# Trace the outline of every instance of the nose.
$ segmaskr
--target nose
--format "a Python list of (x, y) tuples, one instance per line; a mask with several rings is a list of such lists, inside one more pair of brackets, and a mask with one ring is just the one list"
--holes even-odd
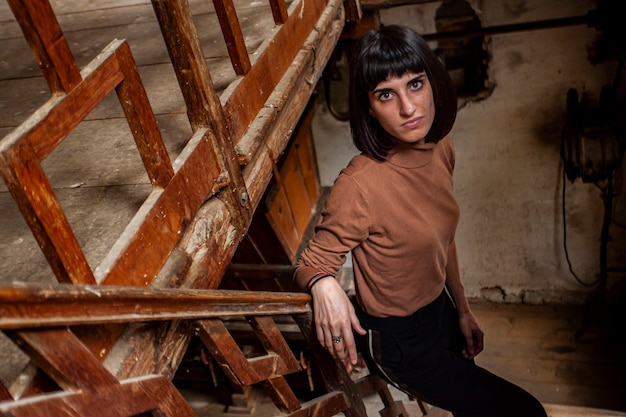
[(404, 116), (412, 116), (416, 109), (416, 107), (407, 94), (401, 94), (399, 95), (400, 103), (400, 113)]

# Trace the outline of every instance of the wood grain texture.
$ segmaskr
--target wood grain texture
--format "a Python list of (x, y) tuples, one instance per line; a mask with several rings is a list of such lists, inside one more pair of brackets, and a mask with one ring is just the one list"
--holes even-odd
[(75, 325), (85, 325), (187, 319), (196, 319), (222, 317), (239, 317), (243, 315), (253, 315), (250, 320), (266, 348), (277, 353), (285, 358), (282, 365), (283, 372), (292, 372), (299, 369), (298, 363), (289, 349), (272, 320), (266, 317), (253, 317), (280, 314), (300, 314), (310, 312), (310, 296), (303, 293), (290, 293), (217, 290), (150, 289), (137, 287), (91, 286), (16, 286), (0, 288), (0, 330), (29, 329)]
[(55, 96), (70, 92), (75, 86), (81, 82), (81, 75), (56, 18), (49, 18), (55, 14), (47, 1), (42, 2), (27, 0), (10, 0), (9, 4), (30, 46), (38, 64), (48, 84), (50, 90)]
[(105, 412), (108, 417), (131, 417), (142, 413), (158, 410), (166, 417), (197, 417), (195, 413), (171, 383), (164, 376), (147, 376), (138, 379), (123, 381), (122, 383), (100, 388), (97, 392), (89, 391), (68, 392), (55, 395), (43, 395), (33, 398), (12, 402), (7, 402), (0, 404), (0, 412), (5, 417), (100, 417)]
[(234, 5), (233, 0), (214, 0), (213, 2), (221, 29), (226, 43), (232, 65), (237, 75), (245, 75), (251, 70), (251, 64), (244, 38)]
[[(143, 385), (134, 380), (126, 384), (125, 378), (155, 373), (172, 376), (195, 329), (189, 323), (191, 303), (206, 314), (227, 315), (233, 313), (245, 315), (298, 313), (289, 305), (256, 304), (238, 294), (228, 302), (171, 298), (158, 301), (152, 291), (143, 294), (151, 300), (127, 298), (116, 285), (143, 287), (169, 285), (188, 288), (216, 288), (248, 224), (271, 175), (271, 163), (282, 152), (308, 100), (344, 24), (341, 0), (294, 2), (288, 14), (284, 1), (272, 2), (273, 20), (282, 22), (273, 46), (266, 42), (246, 77), (227, 93), (224, 102), (238, 97), (243, 107), (230, 100), (233, 112), (224, 111), (211, 79), (186, 1), (152, 2), (162, 28), (185, 100), (193, 134), (174, 163), (170, 159), (127, 42), (115, 41), (83, 69), (77, 82), (55, 81), (54, 88), (65, 92), (62, 97), (53, 97), (0, 145), (5, 167), (20, 158), (17, 169), (2, 168), (3, 177), (16, 190), (25, 175), (53, 197), (52, 188), (38, 165), (115, 89), (153, 190), (93, 274), (69, 225), (57, 200), (23, 212), (40, 214), (31, 229), (44, 235), (43, 246), (57, 243), (55, 260), (61, 281), (108, 284), (87, 289), (96, 297), (83, 293), (51, 307), (50, 300), (42, 305), (29, 301), (1, 316), (17, 318), (15, 328), (59, 325), (81, 325), (72, 332), (59, 333), (70, 348), (69, 358), (88, 358), (72, 371), (53, 340), (56, 330), (19, 331), (21, 343), (56, 382), (66, 389), (98, 390), (102, 395), (63, 394), (44, 406), (48, 415), (95, 415), (107, 400), (119, 398), (108, 415), (130, 415), (147, 411), (149, 406), (167, 415), (187, 415), (185, 407), (172, 400), (167, 387)], [(301, 406), (280, 375), (300, 368), (272, 320), (257, 317), (249, 319), (268, 354), (251, 360), (237, 356), (227, 335), (217, 329), (220, 351), (237, 364), (236, 380), (264, 382), (283, 410), (298, 412)], [(236, 153), (233, 144), (245, 134), (250, 124), (271, 136), (262, 137), (250, 158), (263, 160), (244, 173), (239, 165), (252, 161)], [(337, 392), (319, 400), (302, 415), (328, 416), (346, 408), (345, 394)], [(157, 324), (90, 328), (81, 326), (96, 323), (125, 323), (154, 318), (168, 321)], [(61, 219), (61, 232), (51, 240), (44, 225), (49, 219)], [(40, 412), (31, 404), (19, 403), (11, 410), (32, 416)], [(45, 52), (54, 52), (54, 45), (43, 41)], [(238, 41), (240, 57), (247, 56), (244, 45)], [(271, 117), (265, 118), (267, 101), (272, 106)], [(138, 393), (136, 404), (129, 397), (130, 392)], [(237, 29), (231, 12), (229, 27)], [(99, 360), (104, 360), (109, 371), (98, 373), (104, 369)], [(98, 377), (91, 381), (84, 379), (93, 372)], [(70, 64), (77, 65), (73, 58), (65, 57)], [(28, 169), (20, 178), (19, 169)], [(24, 163), (34, 158), (34, 166)], [(24, 135), (33, 140), (21, 142)], [(68, 44), (59, 37), (61, 47)], [(32, 203), (24, 196), (25, 205)]]
[(234, 143), (237, 144), (266, 101), (276, 89), (280, 81), (300, 50), (324, 11), (325, 5), (323, 1), (298, 1), (293, 4), (287, 21), (282, 25), (273, 38), (260, 53), (252, 68), (242, 80), (231, 91), (225, 92), (228, 96), (224, 107), (227, 123), (231, 129), (231, 137)]

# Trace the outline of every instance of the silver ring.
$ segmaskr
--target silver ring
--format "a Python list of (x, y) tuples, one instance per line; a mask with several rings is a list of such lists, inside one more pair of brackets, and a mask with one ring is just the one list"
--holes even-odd
[(342, 342), (343, 338), (343, 336), (341, 335), (337, 336), (331, 336), (332, 340), (333, 343), (338, 344)]

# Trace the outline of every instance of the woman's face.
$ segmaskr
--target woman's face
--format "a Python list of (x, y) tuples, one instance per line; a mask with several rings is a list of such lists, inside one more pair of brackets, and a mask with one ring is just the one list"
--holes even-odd
[(409, 72), (402, 76), (389, 78), (379, 83), (373, 91), (368, 92), (370, 109), (370, 113), (375, 117), (383, 129), (393, 137), (399, 143), (411, 144), (423, 142), (433, 123), (435, 114), (435, 108), (431, 85), (425, 73), (415, 73)]

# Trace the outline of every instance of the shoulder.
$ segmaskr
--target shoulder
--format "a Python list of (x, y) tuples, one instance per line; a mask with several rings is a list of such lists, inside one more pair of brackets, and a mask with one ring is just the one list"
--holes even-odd
[(341, 171), (339, 177), (350, 177), (357, 183), (361, 184), (370, 182), (372, 178), (384, 171), (387, 164), (383, 161), (377, 161), (363, 154), (359, 154), (352, 158), (348, 165), (343, 169)]
[(335, 180), (331, 190), (330, 198), (337, 198), (342, 200), (357, 201), (355, 200), (366, 201), (371, 187), (372, 178), (377, 178), (376, 172), (380, 163), (363, 154), (360, 154), (353, 157), (347, 166), (341, 170), (339, 174)]
[(358, 154), (351, 159), (349, 163), (341, 172), (341, 174), (348, 175), (356, 175), (360, 172), (370, 169), (378, 163), (371, 158), (363, 154)]
[(437, 143), (437, 148), (441, 156), (441, 158), (446, 160), (449, 164), (450, 169), (453, 169), (455, 164), (455, 153), (454, 144), (450, 135), (447, 135)]

